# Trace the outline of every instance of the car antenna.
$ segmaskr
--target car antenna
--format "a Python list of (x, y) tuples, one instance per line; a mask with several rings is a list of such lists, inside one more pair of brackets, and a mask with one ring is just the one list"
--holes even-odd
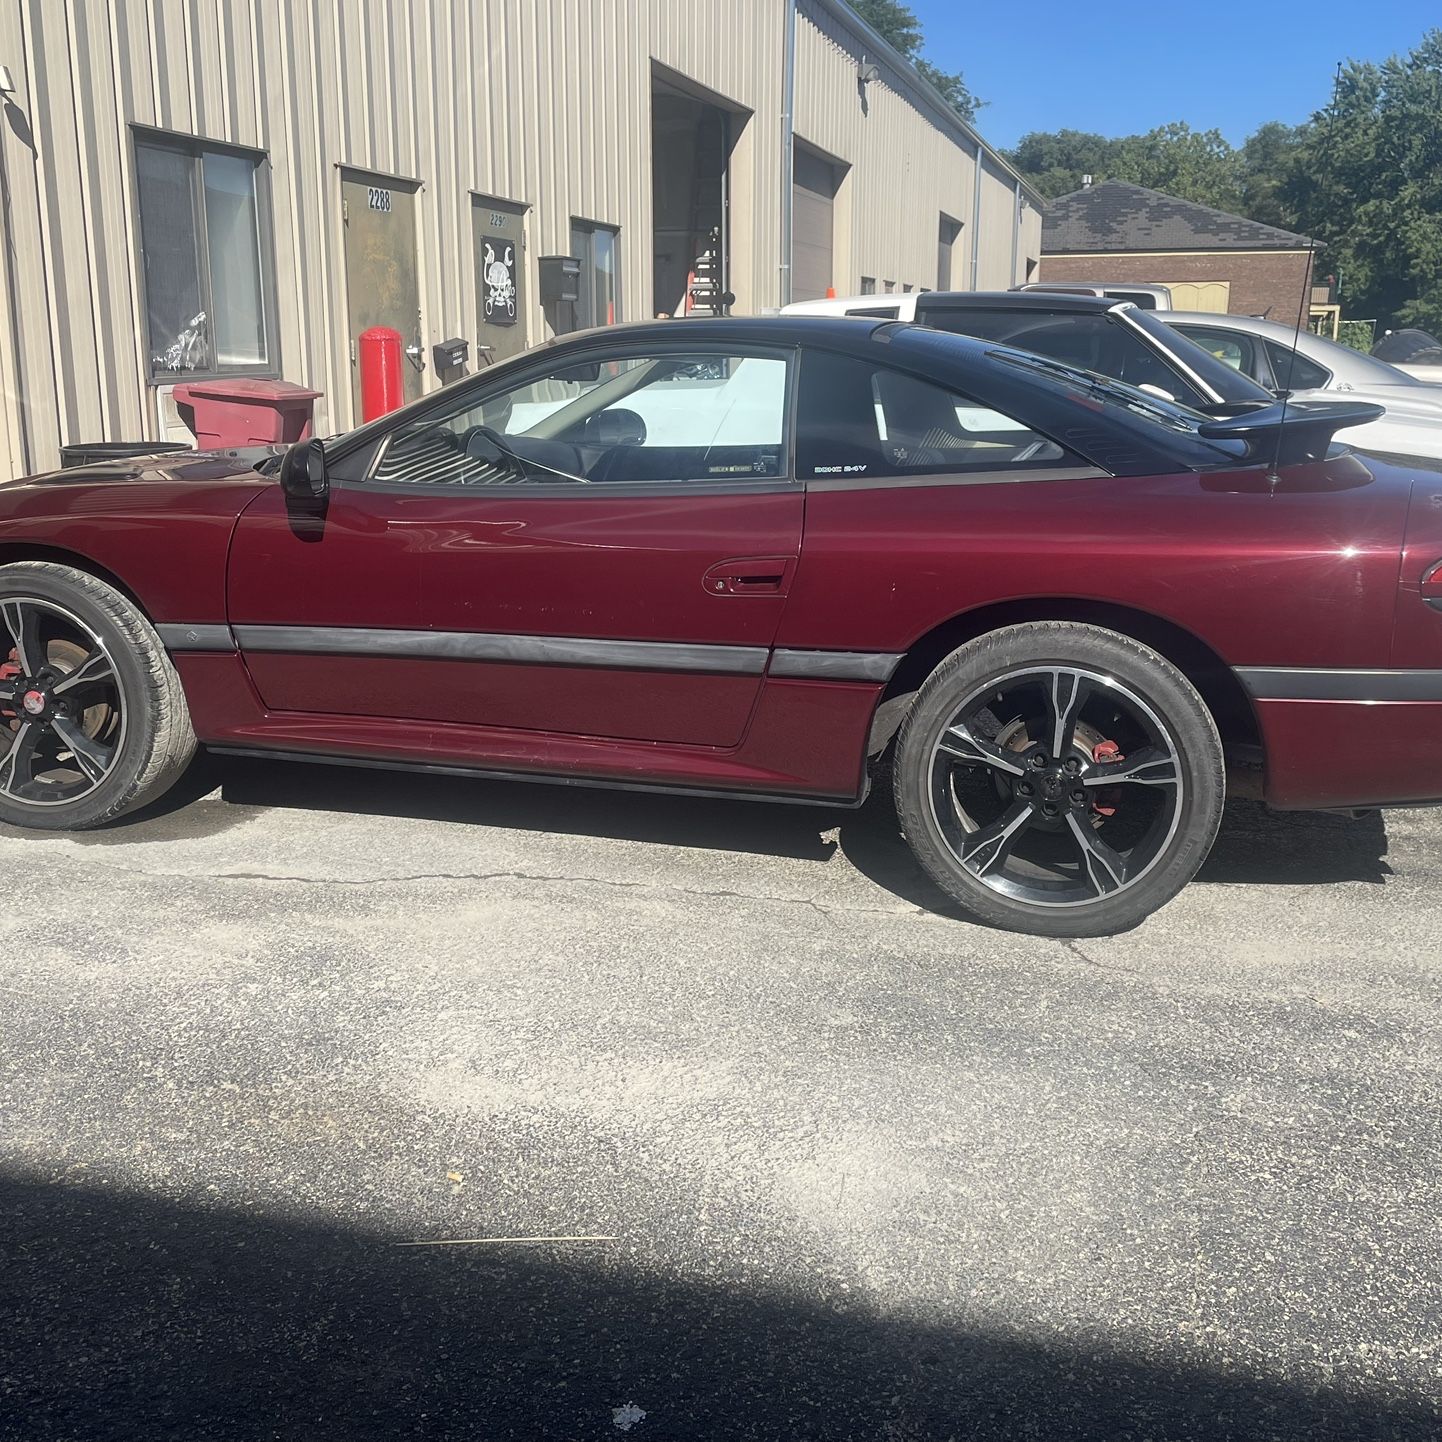
[[(1307, 263), (1304, 268), (1302, 293), (1299, 302), (1293, 344), (1288, 356), (1286, 378), (1282, 388), (1281, 415), (1277, 430), (1273, 457), (1269, 477), (1269, 484), (1274, 489), (1279, 483), (1279, 469), (1286, 414), (1292, 386), (1292, 377), (1300, 344), (1300, 335), (1304, 317), (1310, 314), (1309, 298), (1312, 282), (1316, 245), (1315, 236), (1308, 235)], [(1327, 125), (1323, 138), (1320, 170), (1327, 171), (1326, 162), (1330, 161), (1338, 111), (1338, 103), (1344, 63), (1337, 61)]]

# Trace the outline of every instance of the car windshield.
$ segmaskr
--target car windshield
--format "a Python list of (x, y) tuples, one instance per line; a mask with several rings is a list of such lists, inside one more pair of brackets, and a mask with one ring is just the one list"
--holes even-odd
[(1022, 351), (998, 350), (988, 353), (995, 361), (1043, 375), (1066, 386), (1083, 405), (1125, 411), (1128, 416), (1168, 431), (1188, 455), (1189, 463), (1197, 467), (1233, 463), (1247, 455), (1244, 442), (1202, 439), (1197, 428), (1210, 418), (1198, 411), (1133, 386), (1087, 370)]

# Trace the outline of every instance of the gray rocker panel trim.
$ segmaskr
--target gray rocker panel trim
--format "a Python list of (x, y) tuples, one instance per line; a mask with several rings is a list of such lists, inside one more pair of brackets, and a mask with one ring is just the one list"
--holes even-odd
[(242, 647), (249, 651), (482, 661), (508, 663), (759, 675), (766, 669), (767, 648), (701, 644), (627, 641), (482, 633), (264, 625), (241, 625), (233, 628)]
[(883, 683), (887, 681), (902, 658), (900, 654), (857, 652), (790, 650), (779, 649), (773, 655), (769, 670), (770, 677), (782, 678), (870, 682)]
[(1442, 702), (1442, 670), (1339, 669), (1272, 667), (1241, 667), (1234, 670), (1250, 696), (1259, 700), (1315, 700), (1361, 702)]
[(234, 651), (236, 642), (229, 626), (224, 624), (202, 624), (164, 623), (156, 626), (156, 631), (168, 651)]

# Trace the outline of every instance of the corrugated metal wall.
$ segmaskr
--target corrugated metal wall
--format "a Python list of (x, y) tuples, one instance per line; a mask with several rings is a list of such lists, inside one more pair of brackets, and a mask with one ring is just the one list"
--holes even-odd
[[(836, 197), (835, 284), (840, 294), (856, 293), (862, 275), (920, 289), (937, 286), (937, 235), (941, 212), (964, 223), (962, 248), (972, 223), (974, 158), (957, 135), (945, 133), (907, 97), (903, 81), (891, 66), (880, 64), (881, 77), (859, 93), (857, 74), (866, 44), (841, 27), (820, 4), (802, 3), (797, 36), (795, 136), (849, 166)], [(953, 265), (953, 280), (960, 282), (966, 268)]]
[(1019, 208), (1012, 178), (1000, 173), (984, 161), (982, 171), (980, 195), (983, 221), (980, 231), (977, 274), (974, 288), (983, 290), (1004, 289), (1015, 282), (1012, 273), (1014, 219)]
[[(0, 56), (19, 86), (0, 126), (3, 315), (11, 321), (0, 341), (0, 475), (53, 465), (63, 442), (157, 436), (154, 393), (146, 381), (131, 124), (145, 125), (265, 151), (270, 162), (281, 373), (327, 392), (317, 411), (322, 433), (352, 422), (338, 166), (419, 181), (418, 247), (425, 345), (450, 335), (476, 336), (477, 307), (470, 213), (472, 191), (529, 203), (529, 257), (568, 251), (571, 216), (621, 226), (622, 316), (643, 319), (651, 308), (650, 92), (653, 63), (685, 77), (748, 115), (731, 160), (731, 276), (739, 312), (777, 304), (779, 291), (782, 0), (354, 0), (0, 0)], [(885, 72), (860, 104), (855, 71), (860, 49), (814, 0), (804, 0), (797, 38), (797, 134), (850, 166), (836, 205), (838, 287), (853, 288), (862, 272), (934, 286), (938, 210), (971, 224), (972, 160), (966, 144), (940, 130)], [(984, 254), (1011, 254), (1010, 211), (983, 204)], [(548, 334), (538, 303), (528, 319), (532, 342)]]

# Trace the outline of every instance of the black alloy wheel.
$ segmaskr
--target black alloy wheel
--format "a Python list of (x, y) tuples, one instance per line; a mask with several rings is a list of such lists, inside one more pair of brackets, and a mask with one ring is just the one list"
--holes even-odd
[(55, 806), (75, 802), (102, 785), (118, 761), (125, 736), (126, 716), (119, 681), (104, 642), (79, 617), (53, 601), (29, 594), (0, 599), (0, 713), (8, 719), (9, 744), (0, 760), (0, 796), (32, 806)]
[(1211, 715), (1189, 681), (1163, 658), (1129, 638), (1097, 627), (1053, 622), (1009, 627), (974, 640), (945, 660), (924, 686), (898, 739), (896, 789), (902, 827), (919, 861), (948, 894), (981, 919), (1012, 929), (1059, 936), (1103, 935), (1133, 926), (1175, 894), (1201, 865), (1219, 824), (1224, 788), (1221, 746)]
[(80, 829), (100, 825), (162, 794), (184, 770), (197, 747), (179, 681), (156, 632), (134, 603), (97, 577), (51, 562), (22, 562), (0, 567), (0, 822), (47, 829)]

